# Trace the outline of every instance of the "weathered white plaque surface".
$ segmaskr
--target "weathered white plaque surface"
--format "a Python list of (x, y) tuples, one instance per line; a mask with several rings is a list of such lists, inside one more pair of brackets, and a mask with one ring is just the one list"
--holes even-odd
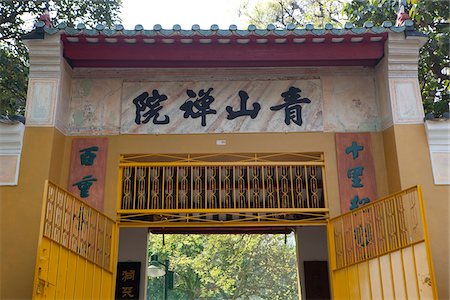
[[(157, 82), (124, 82), (122, 91), (121, 104), (121, 126), (120, 133), (125, 134), (176, 134), (199, 133), (248, 132), (300, 132), (323, 131), (323, 118), (322, 114), (323, 106), (321, 82), (319, 78), (306, 80), (287, 80), (227, 81)], [(255, 102), (259, 103), (260, 109), (255, 117), (244, 115), (229, 120), (227, 106), (232, 107), (233, 111), (242, 111), (240, 91), (245, 92), (248, 96), (245, 109), (252, 110)], [(202, 106), (210, 113), (194, 118), (186, 111), (181, 108), (196, 102), (197, 107), (193, 108), (195, 115), (202, 114), (198, 107)], [(290, 99), (298, 100), (295, 104), (287, 105), (287, 94), (281, 95), (288, 91), (293, 87), (298, 93), (290, 93)], [(201, 89), (209, 99), (208, 104), (202, 103), (200, 93)], [(148, 97), (142, 96), (147, 91)], [(152, 98), (152, 94), (160, 96)], [(278, 110), (271, 108), (278, 106)], [(196, 96), (192, 97), (192, 91)]]

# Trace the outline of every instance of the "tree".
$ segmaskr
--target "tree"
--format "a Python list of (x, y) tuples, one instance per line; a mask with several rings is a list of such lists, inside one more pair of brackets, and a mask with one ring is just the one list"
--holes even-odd
[[(449, 109), (450, 78), (449, 59), (449, 2), (436, 0), (409, 1), (410, 5), (409, 13), (415, 24), (418, 30), (428, 35), (428, 43), (421, 49), (419, 59), (419, 80), (424, 108), (425, 114), (434, 113), (435, 117), (439, 117)], [(352, 1), (344, 6), (344, 10), (350, 21), (360, 26), (366, 21), (370, 20), (375, 24), (380, 24), (385, 20), (395, 20), (398, 9), (398, 2), (386, 0), (370, 0), (368, 1)]]
[(97, 24), (102, 24), (109, 27), (119, 20), (119, 14), (121, 6), (121, 0), (106, 0), (96, 1), (74, 0), (53, 0), (49, 1), (33, 0), (26, 1), (16, 0), (0, 0), (0, 90), (0, 114), (5, 115), (23, 114), (26, 99), (28, 72), (28, 55), (26, 47), (21, 40), (21, 36), (31, 29), (27, 27), (27, 19), (34, 20), (45, 11), (47, 5), (51, 13), (55, 15), (52, 21), (54, 25), (64, 21), (69, 26), (75, 26), (75, 23), (82, 22), (89, 26), (94, 26)]
[[(170, 259), (170, 264), (175, 272), (175, 289), (169, 292), (169, 299), (298, 299), (295, 244), (290, 238), (285, 245), (284, 235), (255, 235), (166, 235), (164, 246), (160, 235), (153, 235), (150, 240), (149, 254), (156, 253), (163, 259)], [(161, 299), (162, 280), (157, 278), (150, 281), (148, 294), (150, 299)]]
[(272, 23), (279, 28), (284, 28), (289, 24), (300, 26), (310, 23), (318, 27), (323, 27), (328, 23), (335, 25), (340, 24), (343, 19), (342, 10), (343, 0), (266, 0), (262, 1), (250, 0), (244, 0), (239, 9), (239, 15), (247, 19), (248, 23), (255, 25), (259, 28), (265, 28), (268, 24)]
[[(324, 23), (339, 24), (347, 20), (361, 27), (366, 21), (370, 21), (376, 25), (381, 25), (383, 21), (389, 20), (395, 21), (399, 7), (398, 1), (390, 0), (357, 0), (349, 1), (307, 0), (267, 0), (256, 5), (248, 0), (241, 6), (240, 14), (248, 19), (249, 23), (253, 23), (259, 27), (269, 23), (273, 23), (280, 28), (286, 27), (289, 23), (302, 26), (308, 23), (323, 27)], [(428, 35), (428, 43), (420, 50), (419, 65), (419, 80), (425, 113), (434, 113), (434, 117), (440, 117), (448, 110), (450, 90), (449, 47), (449, 2), (438, 0), (408, 0), (410, 7), (409, 12), (415, 23), (416, 29)]]

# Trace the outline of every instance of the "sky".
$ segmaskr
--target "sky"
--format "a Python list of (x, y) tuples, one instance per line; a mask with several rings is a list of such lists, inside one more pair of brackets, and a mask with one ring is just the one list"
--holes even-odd
[(121, 15), (122, 23), (126, 29), (134, 29), (135, 25), (139, 24), (143, 25), (145, 29), (152, 29), (155, 24), (159, 24), (165, 29), (172, 29), (173, 25), (180, 24), (182, 29), (191, 29), (192, 25), (199, 24), (201, 29), (209, 29), (212, 24), (218, 24), (220, 29), (228, 29), (230, 24), (234, 24), (241, 29), (246, 29), (247, 25), (244, 19), (240, 20), (238, 16), (238, 9), (242, 0), (123, 0), (122, 12)]

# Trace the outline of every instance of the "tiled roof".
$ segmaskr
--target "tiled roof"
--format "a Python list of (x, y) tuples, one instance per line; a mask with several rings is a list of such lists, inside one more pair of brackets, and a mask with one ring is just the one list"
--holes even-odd
[(238, 29), (236, 25), (230, 25), (228, 29), (220, 29), (216, 24), (207, 29), (203, 29), (194, 24), (190, 30), (182, 29), (180, 25), (174, 25), (172, 29), (165, 29), (160, 25), (156, 25), (151, 29), (146, 29), (141, 25), (136, 25), (134, 30), (126, 30), (120, 23), (111, 29), (99, 24), (93, 28), (87, 28), (85, 24), (78, 24), (76, 28), (68, 27), (63, 23), (51, 28), (45, 26), (43, 22), (37, 22), (35, 30), (23, 37), (25, 39), (44, 39), (46, 35), (54, 35), (59, 34), (64, 48), (63, 55), (72, 67), (269, 67), (292, 66), (341, 66), (345, 65), (374, 66), (383, 56), (385, 42), (391, 32), (403, 33), (409, 36), (423, 35), (414, 29), (412, 20), (406, 20), (403, 26), (395, 26), (387, 20), (380, 26), (375, 26), (370, 22), (366, 22), (363, 27), (356, 27), (349, 23), (345, 24), (343, 28), (334, 28), (330, 23), (321, 28), (315, 28), (311, 23), (301, 28), (289, 25), (284, 29), (279, 29), (270, 23), (266, 29), (259, 29), (251, 24), (246, 30)]
[(386, 21), (380, 26), (374, 26), (372, 22), (366, 22), (363, 27), (356, 27), (350, 23), (346, 23), (343, 28), (334, 28), (332, 24), (327, 24), (322, 28), (315, 28), (311, 23), (302, 28), (299, 28), (291, 24), (285, 29), (278, 29), (274, 24), (269, 24), (266, 29), (259, 29), (252, 25), (248, 26), (247, 30), (238, 29), (236, 25), (230, 25), (228, 29), (221, 29), (216, 25), (211, 25), (210, 29), (201, 29), (199, 25), (193, 25), (190, 30), (182, 29), (180, 25), (174, 25), (172, 29), (164, 29), (158, 24), (153, 26), (153, 29), (146, 29), (141, 25), (136, 25), (134, 30), (126, 30), (123, 25), (119, 24), (115, 25), (114, 28), (107, 28), (103, 25), (99, 24), (93, 28), (87, 28), (85, 24), (81, 23), (76, 26), (76, 28), (68, 27), (65, 23), (61, 23), (54, 27), (45, 27), (44, 22), (40, 21), (34, 25), (38, 31), (42, 30), (46, 33), (52, 35), (60, 32), (70, 36), (82, 35), (95, 37), (99, 35), (111, 37), (120, 36), (124, 36), (131, 37), (135, 36), (156, 37), (156, 36), (165, 37), (179, 36), (188, 38), (193, 36), (212, 37), (229, 37), (233, 36), (238, 37), (255, 36), (259, 37), (276, 36), (283, 37), (289, 35), (303, 36), (310, 34), (318, 36), (329, 34), (334, 35), (344, 35), (352, 34), (359, 35), (367, 33), (378, 34), (388, 32), (414, 32), (413, 22), (410, 20), (406, 20), (404, 26), (394, 26), (391, 21)]

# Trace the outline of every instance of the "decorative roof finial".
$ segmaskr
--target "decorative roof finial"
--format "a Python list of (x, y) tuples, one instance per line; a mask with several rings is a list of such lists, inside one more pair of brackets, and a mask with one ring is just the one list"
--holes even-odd
[(39, 17), (39, 21), (45, 22), (44, 23), (46, 28), (47, 27), (53, 27), (51, 20), (50, 14), (49, 11), (49, 5), (48, 0), (47, 0), (45, 4), (45, 8), (44, 13), (40, 16)]
[(399, 10), (397, 16), (397, 18), (395, 26), (403, 26), (405, 21), (411, 18), (410, 17), (405, 11), (404, 4), (402, 0), (399, 0)]

